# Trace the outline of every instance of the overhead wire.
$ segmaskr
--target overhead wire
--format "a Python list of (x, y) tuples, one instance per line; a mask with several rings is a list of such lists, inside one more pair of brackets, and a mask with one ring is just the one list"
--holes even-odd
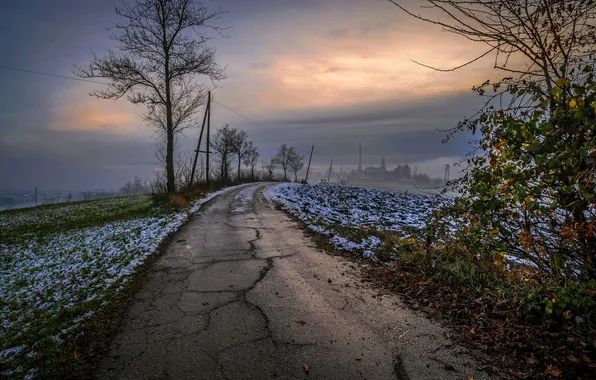
[(10, 70), (22, 72), (31, 73), (48, 76), (61, 78), (86, 82), (105, 85), (109, 85), (107, 83), (96, 81), (80, 78), (72, 77), (61, 75), (48, 73), (37, 71), (17, 68), (8, 66), (0, 65), (0, 68)]
[[(108, 83), (91, 80), (80, 78), (73, 77), (62, 75), (43, 72), (32, 70), (18, 68), (2, 65), (0, 63), (0, 68), (3, 69), (41, 75), (60, 78), (85, 82), (104, 85), (109, 85)], [(268, 129), (266, 126), (248, 117), (217, 101), (212, 99), (212, 102), (217, 104), (243, 118), (259, 126), (264, 129)]]
[(219, 102), (212, 99), (212, 102), (217, 104), (230, 111), (248, 120), (264, 129), (267, 129), (267, 127), (260, 123), (259, 123), (252, 119), (230, 108), (224, 105)]

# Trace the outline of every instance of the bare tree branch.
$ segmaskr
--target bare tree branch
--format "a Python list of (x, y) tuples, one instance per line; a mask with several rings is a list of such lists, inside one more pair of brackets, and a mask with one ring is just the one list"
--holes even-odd
[(90, 64), (75, 67), (75, 74), (83, 78), (104, 78), (110, 80), (107, 89), (95, 89), (89, 94), (104, 99), (118, 99), (126, 95), (131, 103), (145, 105), (146, 111), (142, 118), (150, 125), (166, 135), (166, 152), (167, 192), (175, 192), (174, 143), (175, 135), (186, 129), (195, 125), (194, 114), (204, 102), (208, 88), (197, 80), (201, 75), (213, 82), (225, 79), (225, 69), (218, 65), (215, 58), (215, 49), (206, 45), (210, 37), (204, 32), (207, 28), (221, 34), (225, 28), (214, 26), (212, 22), (219, 19), (224, 12), (220, 8), (212, 13), (203, 5), (193, 0), (133, 0), (129, 2), (122, 1), (114, 7), (114, 11), (122, 20), (110, 28), (110, 37), (117, 45), (103, 57), (94, 54)]

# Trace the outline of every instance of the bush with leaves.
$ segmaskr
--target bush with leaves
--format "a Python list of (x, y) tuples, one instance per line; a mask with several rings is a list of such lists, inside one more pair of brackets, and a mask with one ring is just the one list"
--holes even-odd
[(511, 267), (512, 263), (527, 263), (551, 281), (596, 279), (596, 143), (594, 139), (596, 132), (596, 86), (591, 68), (586, 66), (586, 80), (572, 84), (568, 78), (560, 78), (550, 94), (545, 94), (531, 84), (513, 95), (530, 95), (534, 105), (526, 109), (496, 110), (490, 109), (467, 127), (473, 132), (480, 132), (480, 142), (483, 153), (470, 159), (466, 175), (450, 185), (463, 194), (450, 209), (441, 210), (438, 222), (433, 220), (429, 225), (433, 232), (457, 239), (475, 259), (489, 261), (498, 267)]

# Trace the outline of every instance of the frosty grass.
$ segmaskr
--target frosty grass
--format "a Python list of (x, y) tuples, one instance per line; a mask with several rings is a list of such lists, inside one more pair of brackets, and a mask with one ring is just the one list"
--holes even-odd
[(161, 242), (170, 234), (176, 231), (202, 204), (229, 188), (211, 194), (200, 200), (187, 212), (178, 212), (152, 206), (149, 196), (132, 196), (79, 203), (10, 211), (0, 213), (0, 377), (34, 378), (38, 372), (35, 364), (38, 352), (56, 349), (67, 339), (83, 333), (83, 324), (106, 304), (123, 286), (139, 266), (156, 251)]
[(445, 201), (438, 197), (415, 193), (403, 193), (378, 189), (330, 185), (311, 185), (283, 184), (268, 188), (265, 192), (265, 196), (272, 201), (277, 202), (285, 210), (304, 222), (308, 228), (318, 233), (331, 236), (330, 242), (335, 248), (348, 251), (360, 251), (365, 256), (375, 259), (374, 248), (381, 244), (381, 240), (377, 236), (372, 235), (359, 241), (353, 241), (337, 232), (337, 227), (359, 228), (367, 227), (382, 231), (395, 231), (404, 237), (409, 238), (408, 227), (421, 228), (428, 219), (429, 214), (442, 205)]

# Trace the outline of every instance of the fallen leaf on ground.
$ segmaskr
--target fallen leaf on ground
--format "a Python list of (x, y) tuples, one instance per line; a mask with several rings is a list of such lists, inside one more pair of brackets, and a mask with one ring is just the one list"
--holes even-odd
[(549, 364), (546, 371), (545, 370), (545, 374), (548, 374), (554, 377), (561, 377), (562, 375), (562, 371), (556, 367), (555, 367), (551, 364)]
[(306, 373), (308, 374), (309, 372), (309, 368), (307, 364), (303, 364), (303, 368)]

